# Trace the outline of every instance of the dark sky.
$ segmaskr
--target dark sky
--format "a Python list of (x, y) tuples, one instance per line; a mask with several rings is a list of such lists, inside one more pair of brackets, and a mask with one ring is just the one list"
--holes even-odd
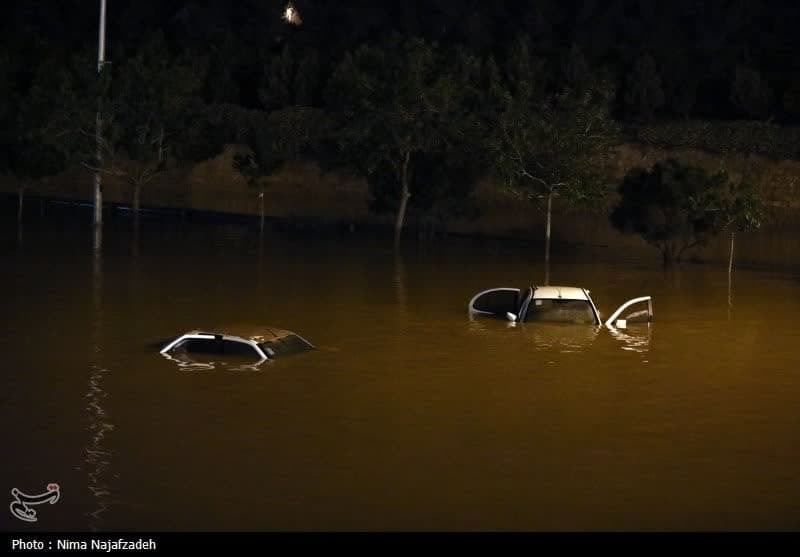
[[(771, 58), (786, 58), (797, 45), (797, 26), (800, 21), (800, 3), (792, 1), (774, 2), (753, 2), (749, 0), (674, 0), (666, 3), (649, 0), (523, 0), (488, 2), (477, 0), (380, 0), (297, 0), (295, 4), (303, 15), (304, 25), (296, 34), (307, 35), (306, 40), (337, 46), (375, 37), (392, 30), (421, 35), (444, 41), (464, 41), (487, 47), (519, 33), (531, 34), (560, 43), (578, 41), (592, 48), (607, 50), (613, 45), (624, 47), (662, 48), (676, 45), (710, 48), (725, 46), (748, 51), (741, 53), (769, 66)], [(279, 21), (283, 0), (108, 0), (108, 23), (109, 41), (133, 44), (155, 29), (162, 29), (177, 40), (210, 40), (225, 30), (230, 30), (243, 39), (264, 43), (281, 38), (289, 30)], [(96, 41), (99, 0), (26, 0), (6, 7), (2, 25), (5, 37), (17, 45), (37, 39), (65, 46)]]

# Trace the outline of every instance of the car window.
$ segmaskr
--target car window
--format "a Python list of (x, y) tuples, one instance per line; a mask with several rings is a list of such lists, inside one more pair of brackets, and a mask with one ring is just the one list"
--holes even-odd
[(304, 339), (295, 334), (290, 334), (279, 338), (264, 342), (260, 344), (261, 349), (270, 357), (280, 357), (305, 352), (314, 348)]
[(221, 355), (220, 354), (236, 356), (255, 357), (260, 357), (256, 351), (251, 345), (237, 341), (225, 339), (188, 339), (175, 349), (189, 354)]
[(520, 292), (518, 289), (504, 288), (498, 288), (486, 291), (476, 296), (471, 305), (470, 309), (496, 315), (505, 316), (506, 312), (518, 312), (520, 301)]
[(624, 321), (628, 324), (645, 323), (649, 323), (652, 319), (653, 315), (652, 310), (652, 299), (648, 296), (633, 299), (620, 306), (608, 320), (609, 325), (616, 326), (617, 321)]
[(255, 357), (260, 357), (253, 346), (242, 342), (228, 340), (224, 340), (222, 344), (222, 353), (228, 355)]
[(218, 352), (217, 341), (213, 339), (188, 339), (176, 347), (172, 350), (194, 354), (214, 354)]
[(595, 323), (595, 317), (589, 301), (583, 300), (547, 299), (534, 299), (529, 303), (525, 320), (526, 322), (554, 322), (577, 323)]

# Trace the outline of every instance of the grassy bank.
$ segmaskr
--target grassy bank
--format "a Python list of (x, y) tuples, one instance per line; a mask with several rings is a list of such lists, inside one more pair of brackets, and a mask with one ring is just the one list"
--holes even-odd
[[(722, 154), (687, 148), (665, 148), (653, 145), (626, 144), (617, 147), (607, 172), (617, 179), (636, 166), (646, 167), (671, 157), (712, 170), (725, 169), (734, 180), (745, 179), (755, 183), (769, 207), (769, 220), (760, 231), (737, 236), (737, 257), (740, 262), (759, 265), (800, 266), (800, 201), (798, 197), (800, 160), (777, 160), (761, 155)], [(288, 164), (271, 178), (265, 197), (265, 215), (275, 225), (313, 229), (333, 227), (361, 232), (390, 229), (394, 215), (376, 215), (369, 211), (370, 196), (366, 181), (342, 174), (322, 172), (317, 165), (310, 163)], [(232, 167), (233, 157), (240, 147), (230, 145), (221, 155), (196, 165), (169, 169), (142, 190), (142, 207), (173, 211), (175, 215), (227, 215), (256, 220), (259, 208), (257, 194)], [(522, 202), (504, 193), (487, 179), (478, 184), (473, 194), (473, 203), (479, 210), (478, 217), (469, 219), (452, 218), (440, 224), (437, 232), (488, 238), (501, 238), (530, 241), (535, 245), (543, 238), (544, 214), (534, 205)], [(656, 252), (637, 237), (622, 235), (610, 226), (607, 215), (614, 198), (612, 193), (605, 205), (590, 210), (567, 210), (556, 205), (553, 226), (553, 239), (556, 244), (603, 247), (656, 257)], [(87, 203), (92, 199), (92, 176), (81, 168), (46, 179), (28, 189), (29, 196)], [(129, 206), (133, 192), (126, 183), (109, 178), (104, 181), (105, 203), (109, 206)], [(727, 260), (728, 240), (721, 237), (705, 248), (695, 251), (692, 257), (696, 260), (722, 262)], [(411, 212), (407, 235), (417, 236), (430, 233), (430, 222)], [(12, 180), (0, 180), (0, 190), (12, 195), (18, 187)]]

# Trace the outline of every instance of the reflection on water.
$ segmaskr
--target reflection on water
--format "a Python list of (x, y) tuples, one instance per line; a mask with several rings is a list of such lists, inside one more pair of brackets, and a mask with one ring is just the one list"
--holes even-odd
[[(800, 376), (794, 339), (800, 304), (800, 281), (797, 274), (736, 270), (736, 317), (730, 321), (726, 269), (692, 264), (665, 275), (655, 261), (605, 261), (603, 251), (576, 262), (573, 254), (553, 253), (553, 273), (561, 283), (587, 286), (598, 306), (610, 309), (635, 296), (651, 294), (658, 309), (653, 325), (628, 323), (627, 329), (548, 323), (511, 324), (501, 319), (469, 318), (466, 303), (487, 284), (529, 284), (543, 272), (537, 256), (508, 247), (496, 252), (456, 241), (419, 251), (408, 245), (399, 259), (381, 238), (287, 236), (213, 225), (170, 226), (143, 220), (136, 240), (130, 221), (107, 221), (101, 249), (88, 253), (94, 237), (82, 221), (26, 223), (24, 246), (16, 246), (14, 222), (2, 229), (0, 289), (8, 293), (0, 326), (0, 389), (10, 401), (0, 408), (13, 454), (0, 462), (0, 475), (35, 485), (44, 473), (60, 480), (64, 494), (45, 527), (72, 527), (67, 510), (97, 530), (711, 530), (800, 528), (800, 444), (796, 443)], [(195, 362), (162, 358), (151, 342), (206, 324), (245, 321), (297, 331), (325, 349), (267, 362), (253, 369), (225, 355)], [(30, 469), (43, 460), (49, 468)]]
[(140, 251), (140, 228), (141, 226), (140, 217), (138, 214), (133, 217), (133, 232), (131, 236), (131, 256), (138, 259)]
[(215, 362), (200, 362), (194, 361), (185, 357), (174, 357), (168, 354), (162, 354), (166, 359), (178, 366), (178, 368), (185, 370), (194, 371), (215, 370), (220, 363)]
[(613, 327), (607, 327), (614, 338), (620, 341), (622, 350), (644, 353), (649, 351), (651, 346), (653, 325), (648, 323), (643, 325), (629, 327), (625, 329), (621, 329)]
[(494, 335), (499, 339), (505, 335), (518, 334), (523, 338), (523, 342), (514, 344), (524, 350), (533, 349), (538, 351), (567, 353), (580, 352), (590, 348), (600, 335), (608, 335), (618, 341), (620, 350), (644, 353), (650, 350), (652, 339), (653, 323), (632, 326), (622, 329), (610, 326), (601, 326), (559, 323), (517, 323), (491, 317), (475, 315), (468, 312), (468, 330), (474, 333)]
[(531, 339), (533, 346), (536, 350), (547, 351), (553, 350), (564, 353), (579, 352), (589, 347), (596, 339), (601, 328), (590, 325), (583, 325), (552, 323), (542, 323), (532, 324), (524, 323), (521, 327), (524, 331), (525, 335)]
[(102, 345), (104, 308), (103, 301), (103, 273), (102, 226), (94, 226), (92, 258), (92, 297), (90, 359), (88, 389), (86, 393), (89, 440), (84, 452), (85, 456), (84, 462), (88, 478), (88, 490), (94, 501), (94, 508), (87, 513), (89, 530), (94, 531), (101, 529), (104, 515), (108, 509), (111, 497), (110, 479), (112, 454), (108, 446), (108, 437), (114, 426), (106, 409), (108, 393), (104, 387), (109, 371), (103, 364), (104, 357)]
[(88, 384), (87, 399), (87, 411), (89, 419), (88, 431), (90, 435), (88, 444), (85, 450), (85, 462), (88, 478), (88, 489), (95, 502), (95, 508), (88, 513), (90, 530), (96, 531), (102, 527), (102, 516), (107, 511), (111, 496), (110, 485), (111, 462), (112, 454), (108, 447), (107, 435), (115, 429), (104, 407), (108, 394), (103, 387), (103, 382), (108, 373), (107, 369), (94, 365), (91, 368)]
[(256, 361), (249, 360), (236, 362), (228, 360), (216, 361), (201, 361), (186, 354), (178, 354), (174, 355), (163, 353), (161, 355), (180, 369), (186, 371), (208, 371), (215, 370), (238, 371), (262, 371), (262, 367), (268, 366), (272, 363), (268, 360)]
[[(512, 342), (516, 350), (530, 350), (565, 353), (580, 352), (590, 347), (605, 328), (593, 325), (581, 324), (543, 322), (539, 323), (517, 323), (489, 316), (481, 316), (468, 312), (469, 330), (491, 336), (501, 342), (505, 341)], [(515, 335), (513, 341), (511, 335)]]
[(398, 311), (399, 314), (405, 315), (408, 305), (408, 299), (406, 285), (406, 271), (402, 255), (399, 250), (395, 253), (394, 262), (393, 283)]

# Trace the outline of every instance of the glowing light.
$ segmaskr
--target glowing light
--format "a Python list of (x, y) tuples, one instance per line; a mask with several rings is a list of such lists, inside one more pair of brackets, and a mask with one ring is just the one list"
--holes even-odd
[(302, 23), (299, 13), (292, 3), (288, 3), (285, 8), (284, 11), (283, 19), (290, 24), (299, 25)]

